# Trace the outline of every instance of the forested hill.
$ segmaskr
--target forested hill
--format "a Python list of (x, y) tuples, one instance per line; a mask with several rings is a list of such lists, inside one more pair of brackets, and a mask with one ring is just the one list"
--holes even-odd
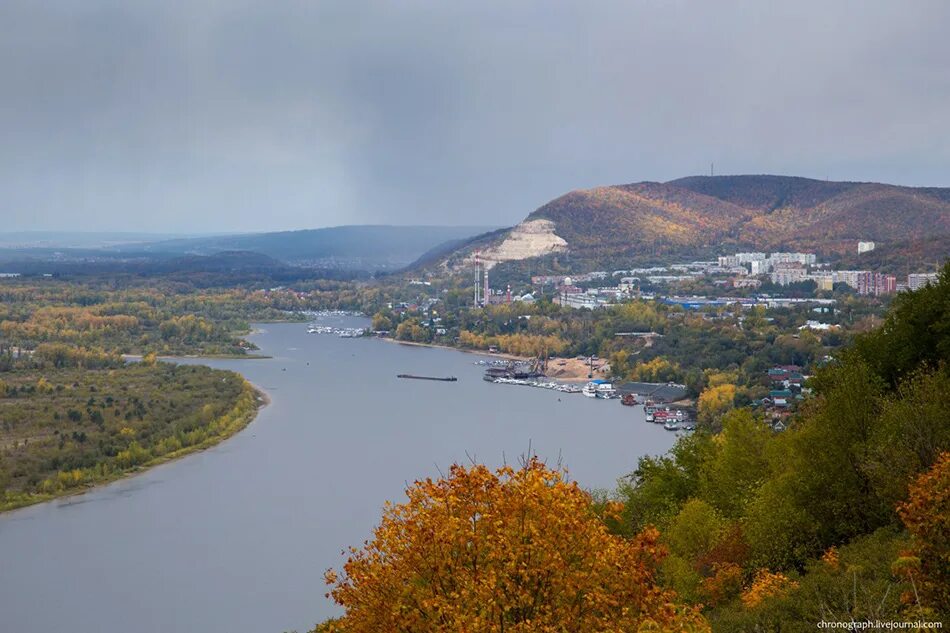
[(554, 221), (557, 233), (576, 249), (625, 249), (654, 243), (670, 248), (730, 243), (765, 250), (797, 248), (829, 254), (854, 250), (857, 240), (871, 240), (884, 243), (950, 234), (950, 189), (902, 187), (877, 183), (831, 182), (783, 176), (723, 176), (685, 178), (665, 183), (648, 182), (575, 191), (550, 202), (531, 214), (528, 219), (545, 218)]
[(913, 255), (916, 243), (950, 235), (950, 188), (916, 188), (866, 182), (831, 182), (795, 177), (765, 175), (692, 177), (665, 182), (643, 182), (572, 191), (540, 207), (486, 250), (495, 261), (510, 261), (568, 252), (573, 260), (606, 261), (632, 257), (723, 253), (738, 250), (807, 250), (831, 258), (856, 251), (857, 241), (875, 241), (880, 246), (901, 245), (893, 250), (896, 257)]

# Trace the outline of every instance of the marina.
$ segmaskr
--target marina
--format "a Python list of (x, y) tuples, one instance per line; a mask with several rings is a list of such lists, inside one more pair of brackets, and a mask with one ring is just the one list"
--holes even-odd
[(343, 338), (357, 338), (366, 335), (368, 329), (359, 327), (341, 327), (321, 325), (311, 325), (307, 330), (307, 334), (325, 334), (334, 335)]

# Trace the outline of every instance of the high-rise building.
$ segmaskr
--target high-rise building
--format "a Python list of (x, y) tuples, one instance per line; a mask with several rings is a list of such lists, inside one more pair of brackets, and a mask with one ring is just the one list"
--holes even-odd
[(771, 274), (771, 280), (773, 284), (784, 286), (794, 283), (805, 281), (807, 277), (807, 272), (804, 267), (797, 265), (787, 265), (787, 264), (775, 269)]
[(896, 292), (896, 277), (893, 275), (887, 275), (865, 271), (858, 278), (858, 282), (857, 289), (859, 294), (877, 296)]
[(762, 252), (745, 252), (743, 253), (737, 253), (735, 256), (738, 263), (741, 264), (750, 263), (756, 261), (761, 261), (766, 259), (766, 254)]
[(772, 253), (769, 257), (773, 266), (784, 263), (797, 263), (805, 265), (814, 265), (817, 260), (816, 254), (812, 253), (803, 253), (798, 252), (794, 253)]
[(928, 284), (937, 282), (938, 278), (938, 273), (913, 273), (908, 275), (907, 286), (909, 290), (916, 290), (923, 287)]
[(860, 279), (871, 272), (869, 271), (842, 270), (842, 271), (833, 271), (833, 279), (835, 283), (844, 283), (855, 289), (859, 289), (859, 279)]

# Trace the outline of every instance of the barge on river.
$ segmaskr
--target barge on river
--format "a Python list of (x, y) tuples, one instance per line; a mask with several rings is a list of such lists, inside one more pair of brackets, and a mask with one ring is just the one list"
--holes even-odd
[(456, 382), (458, 379), (454, 376), (442, 377), (428, 376), (424, 376), (408, 374), (398, 374), (397, 378), (407, 379), (424, 380), (436, 381), (449, 382)]

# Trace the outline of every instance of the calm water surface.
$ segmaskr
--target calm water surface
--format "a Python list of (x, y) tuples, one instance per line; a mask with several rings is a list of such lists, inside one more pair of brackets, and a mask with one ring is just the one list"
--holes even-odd
[[(253, 339), (271, 360), (200, 361), (217, 367), (237, 370), (269, 393), (273, 401), (244, 432), (214, 448), (89, 493), (0, 516), (0, 630), (21, 633), (147, 633), (264, 633), (306, 628), (338, 611), (324, 598), (323, 571), (341, 564), (340, 549), (368, 537), (386, 500), (402, 500), (405, 484), (472, 457), (495, 466), (532, 450), (552, 463), (559, 459), (585, 488), (612, 488), (617, 477), (633, 469), (639, 455), (663, 453), (673, 444), (673, 434), (643, 421), (642, 409), (539, 389), (485, 383), (472, 355), (450, 350), (403, 346), (382, 341), (307, 334), (304, 324), (266, 324)], [(459, 376), (457, 383), (398, 380), (396, 373)], [(339, 317), (324, 317), (325, 324), (344, 323)]]

